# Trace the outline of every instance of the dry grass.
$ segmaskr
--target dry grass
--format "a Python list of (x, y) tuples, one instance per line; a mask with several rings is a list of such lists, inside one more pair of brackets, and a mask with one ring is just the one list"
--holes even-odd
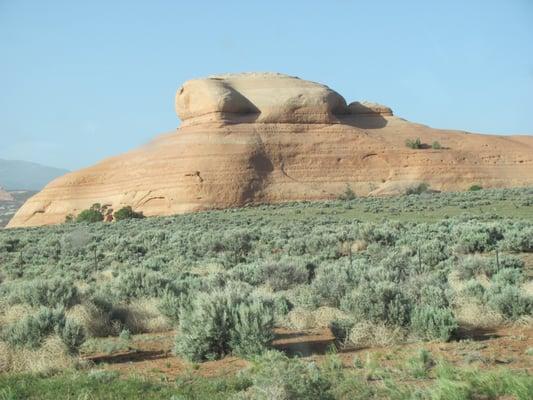
[(26, 372), (41, 373), (59, 370), (73, 367), (78, 363), (78, 358), (73, 356), (68, 353), (68, 349), (58, 336), (53, 335), (47, 338), (39, 349), (33, 350), (21, 348), (16, 348), (0, 341), (0, 372)]
[(5, 304), (0, 304), (0, 326), (5, 326), (17, 322), (27, 316), (33, 314), (37, 311), (37, 308), (24, 304), (9, 305)]
[(158, 309), (159, 300), (154, 298), (150, 299), (143, 298), (134, 300), (131, 304), (122, 304), (115, 307), (113, 311), (114, 320), (111, 320), (111, 315), (101, 310), (91, 303), (78, 304), (67, 311), (67, 317), (73, 319), (82, 324), (90, 337), (96, 337), (117, 336), (124, 328), (134, 334), (141, 333), (151, 333), (164, 332), (172, 329), (171, 323), (162, 315)]
[(324, 328), (329, 326), (333, 320), (345, 318), (346, 314), (337, 308), (329, 307), (321, 307), (313, 311), (308, 310), (301, 308), (295, 308), (288, 313), (283, 325), (289, 328), (301, 330), (320, 328)]
[(348, 337), (349, 343), (358, 348), (362, 348), (376, 346), (390, 346), (404, 342), (406, 338), (406, 332), (398, 327), (389, 327), (383, 324), (375, 324), (367, 321), (356, 323), (356, 325), (352, 328)]
[(471, 298), (465, 297), (463, 298), (457, 298), (455, 304), (454, 310), (457, 321), (460, 326), (465, 326), (471, 328), (491, 329), (502, 325), (505, 320), (504, 316), (484, 305), (477, 302)]

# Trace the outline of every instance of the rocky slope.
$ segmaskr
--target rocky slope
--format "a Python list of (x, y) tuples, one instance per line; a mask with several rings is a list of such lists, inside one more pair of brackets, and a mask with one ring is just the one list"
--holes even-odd
[[(465, 190), (473, 184), (489, 187), (509, 187), (533, 185), (533, 136), (496, 136), (435, 129), (396, 117), (388, 107), (362, 102), (347, 104), (343, 97), (326, 86), (279, 74), (253, 74), (220, 75), (186, 82), (176, 94), (176, 111), (183, 123), (178, 130), (159, 136), (146, 146), (119, 156), (107, 159), (94, 166), (57, 178), (26, 203), (9, 223), (9, 227), (62, 223), (67, 214), (75, 214), (97, 202), (108, 205), (115, 209), (128, 205), (147, 215), (165, 215), (212, 208), (232, 207), (253, 203), (334, 198), (350, 185), (357, 195), (398, 193), (423, 181), (436, 190)], [(405, 146), (405, 140), (421, 138), (422, 148), (414, 149)], [(432, 149), (431, 144), (437, 140), (442, 149)]]

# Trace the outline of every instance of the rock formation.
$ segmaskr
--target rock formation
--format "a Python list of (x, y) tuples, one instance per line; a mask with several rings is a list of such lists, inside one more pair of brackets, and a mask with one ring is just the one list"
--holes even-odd
[(14, 201), (12, 194), (7, 191), (2, 187), (0, 185), (0, 201)]
[[(425, 182), (434, 190), (466, 190), (473, 184), (489, 187), (511, 187), (533, 185), (533, 136), (496, 136), (435, 129), (393, 116), (391, 108), (374, 103), (354, 102), (348, 105), (342, 96), (323, 85), (284, 75), (251, 73), (247, 74), (223, 75), (188, 81), (178, 91), (176, 97), (176, 111), (182, 122), (180, 129), (157, 137), (148, 145), (56, 179), (42, 191), (27, 201), (10, 222), (9, 227), (62, 223), (67, 214), (76, 214), (96, 203), (107, 204), (115, 210), (127, 205), (147, 215), (167, 215), (214, 208), (235, 207), (250, 203), (276, 202), (336, 198), (349, 184), (357, 195), (388, 194), (399, 193), (417, 182)], [(414, 149), (405, 146), (405, 140), (421, 138), (422, 148)], [(432, 142), (439, 142), (442, 148), (432, 149)]]

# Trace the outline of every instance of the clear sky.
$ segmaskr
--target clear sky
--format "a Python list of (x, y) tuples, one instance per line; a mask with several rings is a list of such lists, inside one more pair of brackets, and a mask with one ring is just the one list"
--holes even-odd
[(105, 157), (123, 152), (146, 142), (158, 133), (173, 130), (179, 123), (173, 105), (175, 91), (184, 80), (216, 73), (248, 71), (276, 71), (327, 84), (350, 101), (367, 99), (389, 105), (398, 116), (435, 127), (504, 134), (516, 133), (533, 134), (533, 0), (429, 0), (245, 1), (110, 1), (0, 0), (0, 158), (20, 159), (73, 169), (89, 165)]

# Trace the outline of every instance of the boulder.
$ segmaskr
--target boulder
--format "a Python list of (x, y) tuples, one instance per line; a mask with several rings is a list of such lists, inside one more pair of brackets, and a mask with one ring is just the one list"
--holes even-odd
[(177, 114), (184, 125), (203, 123), (210, 121), (237, 122), (278, 123), (333, 123), (338, 121), (338, 115), (343, 115), (349, 112), (344, 97), (324, 85), (277, 73), (243, 73), (237, 74), (220, 75), (186, 81), (177, 92), (175, 102)]

